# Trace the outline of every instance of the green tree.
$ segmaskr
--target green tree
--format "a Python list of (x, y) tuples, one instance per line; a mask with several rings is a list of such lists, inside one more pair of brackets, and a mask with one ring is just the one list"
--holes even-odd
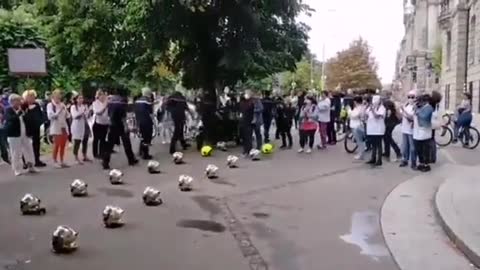
[(378, 67), (374, 58), (371, 54), (370, 48), (367, 42), (361, 38), (359, 38), (351, 43), (348, 49), (338, 52), (336, 56), (330, 59), (326, 64), (326, 83), (327, 89), (333, 90), (336, 89), (381, 89), (381, 83), (378, 77), (377, 72)]
[(315, 56), (312, 56), (314, 60), (305, 58), (296, 64), (296, 70), (293, 72), (285, 72), (280, 75), (283, 77), (282, 84), (282, 88), (292, 90), (292, 83), (298, 89), (312, 89), (321, 90), (321, 77), (322, 63), (321, 63), (315, 59)]
[[(28, 11), (27, 7), (21, 6), (10, 11), (4, 9), (0, 9), (0, 55), (3, 55), (0, 58), (0, 85), (8, 85), (14, 87), (19, 79), (10, 76), (9, 74), (7, 52), (8, 48), (44, 48), (46, 41), (42, 31), (41, 24), (35, 15)], [(34, 86), (35, 84), (29, 81), (28, 86)]]

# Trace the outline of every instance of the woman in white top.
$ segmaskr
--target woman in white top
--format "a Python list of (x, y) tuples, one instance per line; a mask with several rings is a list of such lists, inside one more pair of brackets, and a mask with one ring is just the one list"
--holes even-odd
[(94, 123), (92, 128), (93, 132), (93, 137), (92, 150), (94, 158), (100, 159), (103, 157), (106, 147), (106, 138), (110, 122), (108, 112), (107, 95), (101, 90), (96, 91), (96, 99), (92, 104), (94, 116)]
[(399, 167), (404, 167), (408, 166), (409, 160), (412, 169), (416, 169), (416, 153), (414, 145), (413, 136), (414, 107), (416, 95), (416, 92), (413, 90), (408, 93), (408, 100), (406, 104), (401, 108), (402, 116), (401, 130), (402, 134), (402, 161)]
[[(87, 162), (91, 161), (87, 156), (89, 132), (87, 132), (87, 121), (88, 107), (84, 103), (84, 97), (80, 94), (78, 94), (72, 98), (73, 103), (70, 109), (71, 116), (72, 118), (71, 131), (73, 143), (73, 152), (75, 160), (79, 164), (83, 164), (83, 162)], [(81, 143), (82, 147), (83, 161), (78, 158), (78, 153)]]
[(367, 107), (366, 114), (367, 118), (366, 127), (366, 133), (368, 137), (369, 142), (372, 147), (372, 154), (371, 159), (366, 163), (376, 166), (382, 166), (382, 140), (385, 133), (386, 128), (385, 123), (386, 110), (381, 102), (381, 98), (378, 94), (372, 97), (372, 104)]
[(319, 149), (325, 149), (327, 144), (327, 128), (328, 124), (330, 121), (330, 115), (331, 101), (327, 96), (327, 95), (326, 91), (322, 91), (320, 95), (320, 99), (318, 102), (317, 107), (318, 113), (319, 129), (320, 139), (321, 145), (318, 146)]
[(65, 150), (66, 145), (68, 138), (68, 128), (67, 119), (69, 115), (65, 105), (61, 100), (62, 94), (61, 90), (58, 89), (54, 91), (53, 90), (51, 102), (47, 106), (47, 115), (50, 122), (50, 134), (53, 138), (54, 142), (53, 155), (53, 160), (56, 167), (64, 168), (69, 166), (64, 162)]
[(353, 98), (353, 105), (354, 103), (353, 109), (348, 108), (349, 127), (351, 128), (355, 141), (358, 146), (358, 153), (355, 157), (356, 160), (363, 160), (366, 149), (365, 135), (365, 127), (364, 123), (365, 115), (365, 107), (363, 103), (363, 99), (360, 95)]

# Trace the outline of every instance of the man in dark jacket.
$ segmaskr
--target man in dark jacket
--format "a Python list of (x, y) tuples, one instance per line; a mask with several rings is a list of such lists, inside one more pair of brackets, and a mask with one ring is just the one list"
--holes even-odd
[(189, 111), (186, 99), (180, 92), (177, 91), (168, 98), (167, 103), (167, 109), (170, 113), (171, 116), (174, 123), (174, 132), (170, 144), (170, 154), (176, 153), (176, 146), (178, 140), (181, 144), (185, 151), (189, 146), (186, 142), (184, 138), (184, 130), (186, 118), (186, 112)]
[[(112, 96), (108, 103), (108, 111), (110, 119), (110, 125), (109, 130), (107, 136), (106, 151), (105, 151), (102, 164), (104, 169), (110, 169), (110, 159), (115, 143), (120, 139), (121, 139), (124, 150), (128, 160), (130, 166), (136, 165), (139, 161), (134, 156), (128, 130), (127, 131), (126, 121), (128, 105), (124, 97), (117, 94)], [(122, 88), (118, 88), (120, 89), (116, 89), (117, 93), (122, 93), (127, 92)]]
[(240, 100), (239, 108), (241, 117), (240, 118), (240, 131), (242, 139), (243, 151), (243, 155), (247, 156), (252, 148), (252, 143), (253, 127), (252, 123), (254, 119), (254, 108), (255, 106), (254, 101), (251, 97), (251, 94), (248, 90)]
[(43, 113), (40, 105), (36, 101), (36, 92), (33, 90), (27, 90), (23, 95), (24, 100), (23, 109), (25, 113), (25, 121), (29, 123), (32, 126), (30, 127), (32, 134), (32, 143), (35, 162), (35, 167), (44, 167), (47, 165), (40, 160), (40, 145), (41, 141), (40, 128), (44, 122)]
[(270, 128), (274, 114), (275, 107), (275, 103), (273, 99), (270, 96), (270, 91), (264, 91), (264, 96), (261, 101), (263, 106), (263, 119), (264, 135), (264, 139), (265, 143), (269, 143), (270, 141), (269, 136)]
[(383, 104), (386, 109), (386, 113), (385, 124), (386, 128), (385, 133), (383, 138), (384, 140), (384, 151), (383, 156), (390, 160), (390, 153), (392, 147), (395, 152), (397, 159), (401, 159), (401, 151), (399, 147), (395, 141), (392, 136), (394, 128), (401, 122), (401, 118), (399, 116), (394, 102), (388, 96), (383, 100)]
[(142, 88), (142, 96), (138, 98), (135, 102), (134, 110), (137, 124), (140, 132), (141, 138), (139, 149), (139, 154), (143, 159), (148, 160), (153, 158), (149, 153), (149, 149), (152, 140), (153, 126), (154, 125), (152, 117), (153, 113), (153, 106), (151, 98), (152, 94), (151, 90), (148, 88)]
[(22, 109), (21, 102), (21, 97), (15, 94), (11, 94), (9, 97), (9, 104), (12, 105), (5, 110), (5, 125), (7, 136), (12, 158), (11, 160), (12, 168), (16, 176), (20, 175), (24, 172), (21, 171), (22, 167), (22, 156), (25, 157), (27, 168), (29, 172), (35, 172), (34, 165), (33, 149), (31, 140), (33, 123), (29, 122), (29, 118), (25, 117), (25, 113)]

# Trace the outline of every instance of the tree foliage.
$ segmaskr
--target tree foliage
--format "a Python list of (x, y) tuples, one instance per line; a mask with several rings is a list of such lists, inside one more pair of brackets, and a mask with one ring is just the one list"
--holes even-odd
[(41, 24), (34, 14), (29, 12), (26, 7), (18, 7), (11, 11), (8, 11), (4, 9), (0, 9), (0, 85), (11, 85), (15, 79), (9, 75), (7, 51), (10, 48), (45, 48), (46, 41), (42, 31)]
[(256, 1), (212, 0), (207, 1), (165, 0), (58, 0), (58, 13), (53, 16), (50, 31), (52, 37), (49, 43), (55, 59), (58, 63), (84, 78), (95, 76), (112, 79), (119, 78), (126, 78), (144, 81), (155, 81), (159, 76), (156, 67), (165, 66), (174, 74), (182, 73), (183, 84), (188, 88), (203, 88), (212, 91), (217, 87), (227, 85), (234, 86), (238, 80), (260, 79), (281, 71), (295, 69), (295, 64), (307, 50), (307, 26), (296, 21), (296, 17), (302, 12), (310, 9), (299, 0)]
[(326, 88), (332, 90), (339, 88), (344, 89), (381, 89), (381, 83), (377, 73), (378, 67), (374, 58), (371, 54), (370, 48), (367, 42), (361, 38), (359, 38), (351, 43), (348, 49), (338, 52), (337, 55), (329, 60), (326, 65)]
[(283, 89), (288, 89), (292, 90), (292, 85), (295, 85), (295, 88), (300, 89), (312, 89), (321, 90), (322, 82), (322, 73), (321, 75), (322, 67), (322, 63), (318, 62), (312, 55), (313, 59), (309, 59), (305, 58), (296, 64), (297, 69), (293, 72), (285, 72), (281, 74), (282, 78), (282, 85), (281, 85)]

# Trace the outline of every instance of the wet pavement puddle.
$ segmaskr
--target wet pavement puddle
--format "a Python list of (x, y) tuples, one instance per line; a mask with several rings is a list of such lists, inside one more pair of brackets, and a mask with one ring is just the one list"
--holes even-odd
[(224, 232), (226, 230), (225, 226), (217, 222), (206, 220), (180, 220), (177, 224), (178, 227), (197, 229), (203, 231), (213, 232), (218, 233)]
[(133, 192), (127, 190), (121, 189), (111, 188), (101, 187), (103, 188), (98, 188), (98, 192), (99, 191), (105, 194), (110, 197), (115, 197), (130, 198), (134, 196)]
[(360, 212), (355, 212), (352, 216), (350, 233), (345, 235), (340, 236), (340, 239), (349, 244), (357, 246), (361, 249), (361, 254), (368, 256), (374, 260), (379, 262), (379, 258), (382, 257), (389, 256), (389, 253), (386, 247), (383, 243), (372, 243), (377, 236), (380, 232), (380, 227), (379, 216), (376, 212), (370, 211), (362, 211)]

